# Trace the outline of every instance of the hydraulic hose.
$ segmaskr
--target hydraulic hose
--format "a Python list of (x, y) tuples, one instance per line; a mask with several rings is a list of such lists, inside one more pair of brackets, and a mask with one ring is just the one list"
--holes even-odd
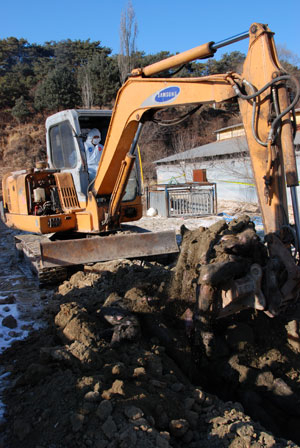
[[(279, 128), (281, 120), (289, 111), (294, 111), (294, 107), (300, 99), (300, 88), (299, 81), (294, 77), (290, 75), (282, 75), (272, 80), (259, 90), (257, 91), (251, 83), (246, 80), (241, 81), (251, 89), (253, 93), (249, 95), (244, 95), (240, 90), (236, 82), (231, 79), (231, 83), (237, 95), (241, 98), (247, 100), (253, 99), (252, 128), (253, 136), (258, 143), (268, 148), (268, 160), (265, 178), (266, 185), (266, 189), (268, 189), (268, 184), (270, 183), (272, 162), (272, 144), (275, 140), (279, 132)], [(278, 82), (283, 80), (292, 80), (296, 87), (296, 94), (294, 99), (286, 109), (281, 112), (280, 111), (275, 89), (272, 87), (272, 94), (276, 117), (272, 123), (266, 142), (262, 142), (258, 137), (255, 130), (256, 100), (257, 97), (267, 89), (274, 86)], [(295, 246), (297, 253), (299, 253), (300, 245), (300, 223), (299, 214), (298, 199), (295, 186), (290, 186), (293, 211), (295, 226)], [(294, 127), (294, 135), (295, 133), (295, 125)]]
[[(294, 77), (290, 75), (282, 75), (269, 82), (259, 90), (255, 90), (254, 86), (248, 81), (243, 80), (243, 84), (247, 85), (251, 88), (254, 93), (249, 95), (244, 95), (241, 91), (237, 83), (230, 78), (229, 79), (236, 94), (242, 99), (248, 100), (255, 99), (268, 88), (274, 85), (278, 82), (284, 80), (292, 80), (296, 87), (296, 94), (294, 99), (287, 108), (278, 115), (273, 122), (271, 126), (267, 140), (271, 140), (273, 143), (275, 136), (275, 131), (280, 122), (281, 118), (287, 114), (288, 112), (292, 110), (299, 100), (300, 96), (300, 88), (299, 81)], [(264, 142), (261, 142), (255, 132), (253, 126), (254, 136), (257, 141), (264, 146), (268, 146), (268, 141)], [(252, 117), (255, 116), (256, 101), (254, 101), (253, 106), (253, 113)]]

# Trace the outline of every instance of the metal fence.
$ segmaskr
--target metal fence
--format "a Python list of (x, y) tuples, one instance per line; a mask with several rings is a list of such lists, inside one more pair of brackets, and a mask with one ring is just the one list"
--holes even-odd
[(164, 186), (160, 185), (154, 188), (148, 188), (146, 192), (147, 202), (147, 208), (154, 207), (160, 216), (172, 217), (193, 216), (200, 216), (216, 214), (217, 212), (216, 184), (212, 183), (194, 183), (192, 184), (168, 185)]

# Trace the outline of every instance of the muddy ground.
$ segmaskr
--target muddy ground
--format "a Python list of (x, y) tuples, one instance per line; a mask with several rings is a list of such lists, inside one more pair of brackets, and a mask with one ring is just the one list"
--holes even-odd
[[(129, 447), (275, 447), (300, 446), (300, 424), (299, 390), (300, 370), (298, 323), (292, 316), (270, 318), (263, 313), (245, 310), (234, 316), (215, 321), (204, 329), (212, 338), (203, 342), (203, 324), (196, 301), (203, 274), (202, 266), (211, 266), (220, 261), (237, 262), (232, 269), (242, 276), (253, 262), (264, 262), (265, 252), (262, 242), (256, 238), (252, 221), (244, 216), (237, 220), (224, 221), (220, 218), (208, 229), (185, 220), (185, 227), (193, 227), (192, 232), (183, 230), (182, 252), (178, 260), (142, 261), (119, 260), (86, 267), (55, 288), (40, 290), (39, 295), (42, 305), (37, 314), (44, 327), (31, 331), (27, 338), (16, 342), (1, 355), (2, 373), (9, 374), (7, 387), (2, 397), (6, 410), (1, 426), (0, 448)], [(229, 244), (228, 234), (236, 238), (245, 230), (253, 235), (246, 254)], [(34, 279), (24, 276), (24, 287), (33, 298), (39, 291)], [(162, 222), (155, 218), (143, 221), (143, 225), (151, 227), (156, 222), (162, 228)], [(221, 287), (228, 271), (219, 271), (217, 283)], [(18, 301), (11, 291), (1, 302)], [(11, 242), (12, 235), (2, 230), (2, 241)], [(11, 256), (10, 269), (16, 268), (15, 261)], [(242, 208), (239, 212), (256, 212)]]

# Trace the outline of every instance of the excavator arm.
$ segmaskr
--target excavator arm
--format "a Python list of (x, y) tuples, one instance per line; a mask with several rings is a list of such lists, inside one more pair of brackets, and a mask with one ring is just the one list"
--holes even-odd
[[(249, 295), (253, 297), (250, 306), (265, 311), (271, 316), (278, 314), (282, 309), (298, 299), (298, 291), (300, 284), (300, 270), (298, 266), (300, 234), (299, 227), (299, 216), (296, 190), (298, 179), (294, 146), (293, 142), (294, 138), (295, 124), (292, 120), (292, 111), (299, 98), (299, 85), (295, 78), (296, 92), (294, 100), (290, 103), (287, 84), (292, 78), (281, 68), (277, 55), (272, 33), (266, 25), (256, 23), (251, 25), (249, 32), (249, 49), (241, 74), (229, 73), (196, 78), (154, 78), (158, 73), (167, 69), (173, 68), (197, 58), (208, 57), (214, 53), (214, 42), (167, 59), (142, 69), (135, 69), (118, 94), (103, 154), (94, 185), (93, 193), (94, 197), (111, 194), (110, 204), (104, 225), (111, 226), (118, 221), (121, 201), (134, 159), (135, 148), (144, 122), (152, 118), (154, 112), (170, 106), (195, 105), (209, 103), (218, 103), (234, 99), (238, 101), (247, 139), (259, 203), (261, 208), (265, 233), (270, 259), (278, 259), (286, 271), (286, 281), (279, 286), (271, 263), (266, 270), (264, 278), (270, 287), (264, 288), (267, 299), (261, 289), (262, 269), (254, 264), (246, 277), (239, 280), (239, 284), (233, 284), (231, 295), (227, 292), (226, 301), (231, 297), (224, 313), (230, 314), (249, 306)], [(294, 228), (289, 221), (286, 185), (290, 187), (294, 214)], [(248, 296), (243, 296), (244, 289), (248, 289)]]
[[(243, 68), (242, 74), (231, 73), (195, 78), (158, 78), (152, 77), (160, 72), (188, 62), (196, 58), (211, 57), (215, 51), (215, 43), (209, 43), (141, 69), (135, 69), (118, 93), (101, 161), (95, 181), (93, 191), (94, 197), (111, 194), (108, 222), (117, 221), (121, 201), (134, 159), (134, 151), (143, 123), (153, 116), (153, 112), (167, 107), (222, 102), (236, 98), (238, 101), (248, 143), (255, 181), (266, 233), (273, 233), (288, 225), (288, 214), (286, 192), (286, 185), (292, 188), (292, 194), (296, 225), (298, 225), (297, 196), (294, 189), (298, 184), (298, 180), (293, 141), (293, 129), (290, 112), (299, 97), (299, 88), (293, 104), (289, 103), (287, 91), (287, 80), (291, 78), (283, 70), (279, 63), (273, 38), (273, 34), (266, 25), (252, 24), (248, 33), (242, 36), (249, 35), (249, 50)], [(299, 241), (299, 229), (297, 235)]]

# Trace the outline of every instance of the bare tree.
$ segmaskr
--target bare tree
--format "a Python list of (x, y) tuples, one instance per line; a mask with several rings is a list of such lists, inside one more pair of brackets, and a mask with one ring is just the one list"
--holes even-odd
[(120, 26), (120, 52), (118, 56), (118, 63), (120, 74), (121, 83), (123, 84), (127, 76), (134, 67), (134, 54), (136, 51), (136, 38), (138, 29), (136, 20), (135, 19), (135, 12), (131, 2), (131, 0), (129, 0), (127, 6), (126, 10), (122, 13), (121, 17)]
[(198, 145), (197, 135), (189, 130), (185, 130), (185, 132), (178, 132), (173, 134), (171, 139), (172, 141), (172, 146), (174, 150), (174, 154), (179, 153), (192, 149)]
[(291, 51), (284, 45), (278, 44), (277, 46), (277, 50), (278, 56), (281, 62), (284, 62), (296, 67), (298, 67), (300, 64), (300, 60), (299, 56)]
[[(278, 45), (277, 48), (278, 56), (281, 64), (287, 73), (297, 78), (300, 83), (300, 59), (298, 55), (287, 49), (285, 45)], [(288, 85), (293, 96), (295, 95), (296, 91), (295, 83), (288, 81), (287, 85)], [(300, 101), (297, 102), (296, 108), (300, 106)]]
[(82, 69), (82, 74), (81, 91), (82, 103), (84, 108), (90, 109), (93, 105), (93, 91), (90, 76), (89, 69), (87, 65), (85, 65)]

